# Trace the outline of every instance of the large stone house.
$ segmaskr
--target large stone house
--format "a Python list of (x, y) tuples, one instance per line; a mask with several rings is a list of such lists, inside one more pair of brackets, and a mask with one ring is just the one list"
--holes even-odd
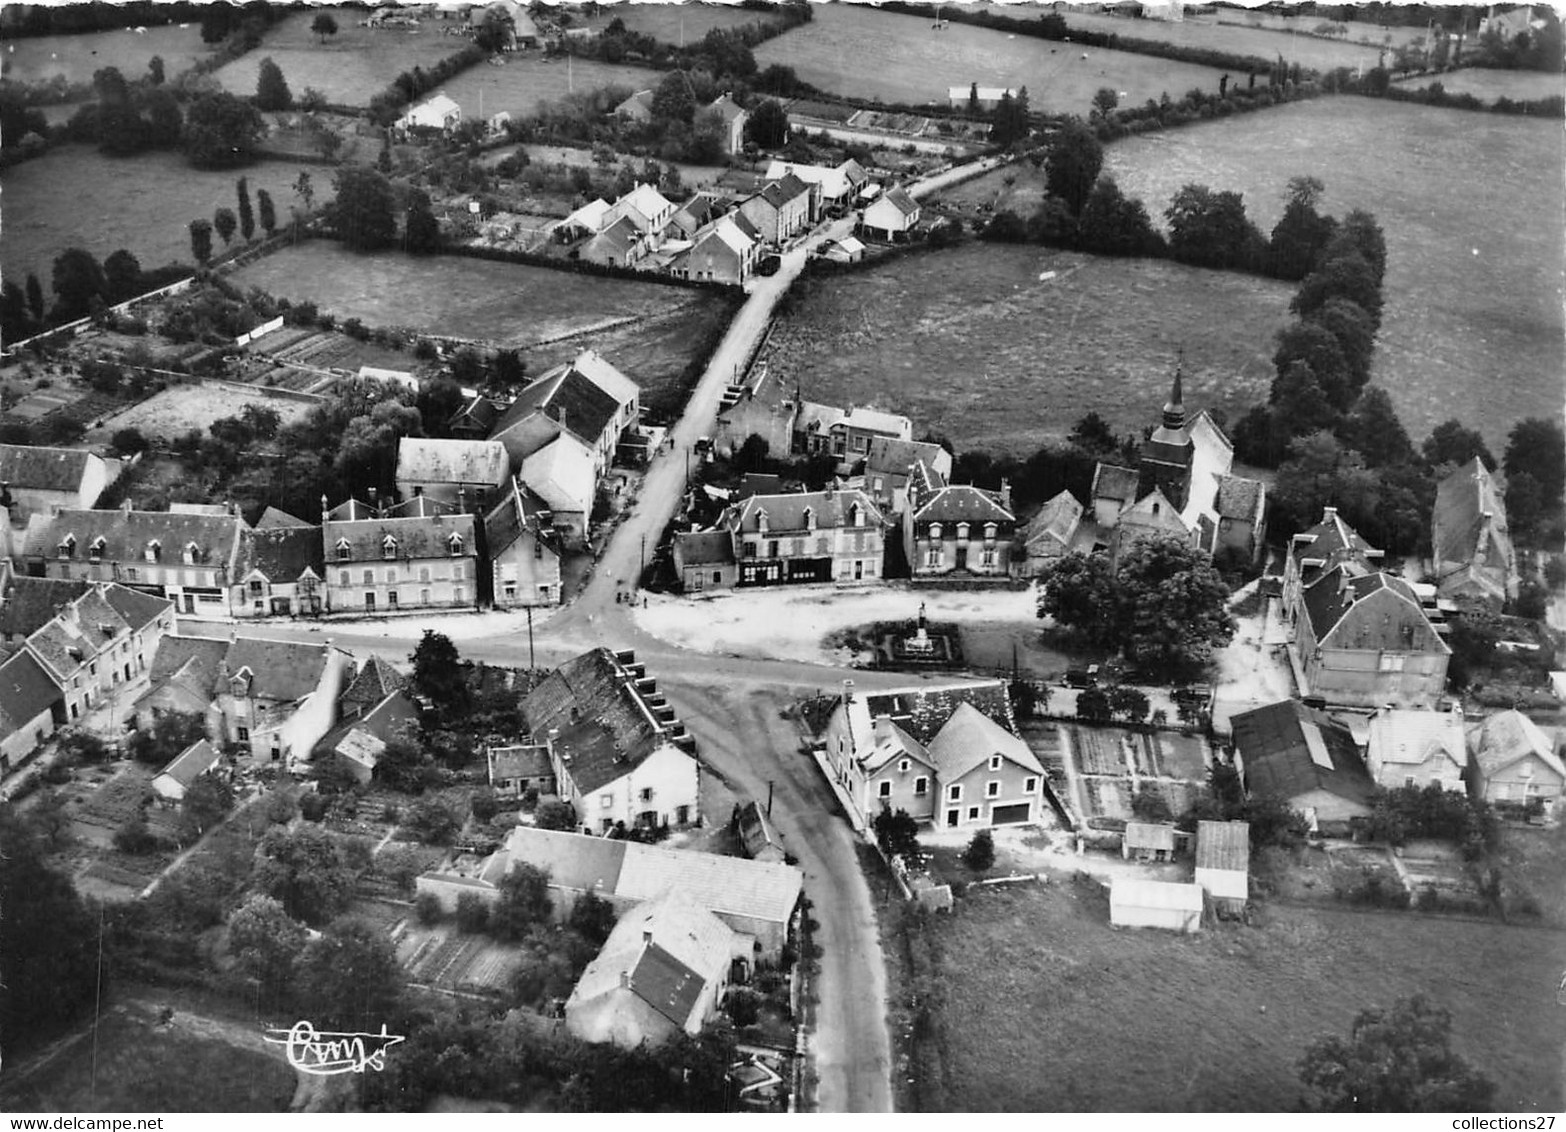
[(726, 92), (705, 108), (702, 112), (714, 115), (720, 126), (722, 144), (724, 153), (732, 156), (743, 152), (745, 127), (749, 117), (749, 113), (737, 104), (730, 93)]
[(475, 517), (418, 495), (402, 503), (382, 509), (351, 499), (328, 511), (324, 497), (322, 531), (326, 578), (326, 603), (328, 611), (373, 614), (412, 609), (451, 609), (477, 606), (479, 591), (479, 563)]
[(8, 773), (27, 762), (41, 745), (65, 722), (63, 691), (33, 655), (24, 649), (0, 663), (0, 774)]
[(7, 444), (0, 444), (0, 486), (10, 499), (4, 503), (11, 524), (23, 526), (31, 515), (48, 516), (62, 510), (92, 509), (111, 482), (118, 465), (88, 451), (77, 449)]
[(843, 216), (859, 190), (868, 180), (868, 176), (857, 161), (849, 159), (834, 167), (820, 166), (786, 162), (778, 160), (771, 161), (764, 175), (770, 181), (778, 180), (792, 173), (801, 180), (815, 187), (818, 195), (815, 220), (824, 215)]
[(741, 284), (754, 273), (759, 259), (760, 245), (729, 216), (722, 216), (695, 233), (690, 248), (679, 255), (671, 266), (671, 272), (691, 280)]
[(907, 191), (900, 187), (893, 187), (877, 195), (862, 211), (857, 231), (865, 236), (890, 242), (906, 240), (920, 221), (921, 207)]
[(812, 187), (791, 173), (780, 179), (767, 183), (761, 190), (741, 202), (737, 209), (756, 229), (764, 243), (781, 246), (810, 226), (813, 192)]
[(175, 627), (171, 602), (117, 585), (98, 584), (63, 606), (56, 615), (26, 639), (25, 647), (62, 692), (62, 722), (73, 723), (83, 719), (98, 706), (118, 704), (126, 710), (122, 718), (110, 722), (110, 730), (129, 721), (132, 698), (125, 695), (131, 685), (144, 680), (161, 641)]
[(1438, 596), (1464, 606), (1475, 606), (1497, 612), (1519, 592), (1516, 556), (1508, 531), (1504, 499), (1481, 459), (1476, 456), (1470, 463), (1453, 471), (1438, 484), (1432, 524), (1433, 560)]
[(1050, 565), (1072, 552), (1084, 512), (1083, 506), (1070, 491), (1063, 490), (1047, 502), (1026, 526), (1020, 541), (1021, 573), (1027, 577), (1036, 577)]
[(885, 519), (861, 489), (838, 489), (831, 485), (818, 492), (750, 496), (727, 512), (720, 525), (729, 531), (737, 568), (737, 586), (832, 582), (844, 584), (879, 580), (883, 575)]
[(1003, 581), (1009, 577), (1017, 522), (1010, 508), (1010, 490), (1003, 482), (1000, 492), (990, 492), (968, 485), (948, 485), (938, 471), (922, 463), (916, 464), (907, 487), (908, 504), (903, 514), (903, 544), (914, 578), (958, 576)]
[(949, 481), (952, 471), (952, 454), (938, 444), (878, 435), (871, 437), (863, 474), (864, 488), (878, 507), (887, 515), (903, 515), (908, 504), (908, 487), (916, 464), (921, 464), (945, 481)]
[(405, 500), (421, 494), (466, 510), (492, 505), (512, 476), (510, 458), (503, 444), (497, 441), (404, 437), (399, 440), (395, 480), (398, 493)]
[(484, 519), (492, 604), (497, 609), (556, 605), (562, 600), (561, 537), (554, 528), (548, 505), (536, 494), (517, 481), (512, 481), (501, 501)]
[(494, 424), (490, 438), (504, 445), (514, 468), (521, 468), (527, 458), (564, 433), (573, 436), (593, 453), (596, 471), (599, 476), (611, 465), (622, 433), (634, 424), (639, 408), (636, 386), (595, 354), (588, 351), (570, 363), (552, 369), (528, 385)]

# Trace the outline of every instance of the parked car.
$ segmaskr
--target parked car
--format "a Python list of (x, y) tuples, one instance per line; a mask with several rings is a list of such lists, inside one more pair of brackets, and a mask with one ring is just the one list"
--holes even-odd
[(757, 266), (757, 271), (760, 275), (767, 276), (775, 275), (781, 267), (781, 257), (776, 254), (770, 254), (761, 258)]
[(1097, 686), (1100, 666), (1095, 664), (1083, 669), (1069, 669), (1061, 680), (1062, 686), (1077, 689)]

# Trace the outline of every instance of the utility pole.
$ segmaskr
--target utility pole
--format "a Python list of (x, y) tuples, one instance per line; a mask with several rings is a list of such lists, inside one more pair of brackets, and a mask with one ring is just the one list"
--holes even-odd
[(772, 810), (774, 787), (774, 780), (768, 779), (768, 800), (766, 813), (769, 819), (772, 814)]
[(636, 588), (640, 588), (642, 576), (645, 571), (645, 547), (646, 537), (644, 532), (640, 537), (639, 571), (636, 583)]
[(529, 654), (529, 667), (530, 671), (536, 668), (536, 663), (534, 655), (534, 644), (532, 611), (531, 606), (525, 607), (527, 620), (528, 632)]

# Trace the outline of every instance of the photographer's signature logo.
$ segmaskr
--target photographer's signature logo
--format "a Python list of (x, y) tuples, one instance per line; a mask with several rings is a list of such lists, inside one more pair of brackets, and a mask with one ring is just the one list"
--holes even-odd
[(268, 1029), (263, 1035), (265, 1042), (284, 1046), (289, 1064), (299, 1071), (314, 1075), (326, 1076), (353, 1072), (362, 1073), (367, 1069), (382, 1070), (385, 1066), (385, 1054), (392, 1046), (406, 1040), (403, 1036), (389, 1034), (383, 1022), (379, 1034), (317, 1031), (309, 1021), (300, 1021), (288, 1030)]

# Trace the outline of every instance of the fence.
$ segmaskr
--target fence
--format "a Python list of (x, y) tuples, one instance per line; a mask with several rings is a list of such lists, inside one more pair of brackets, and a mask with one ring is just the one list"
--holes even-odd
[[(34, 343), (50, 339), (57, 335), (73, 338), (83, 329), (91, 325), (94, 320), (89, 316), (54, 327), (16, 343), (0, 351), (0, 356), (8, 357)], [(188, 289), (196, 281), (194, 275), (124, 301), (108, 309), (108, 313), (116, 315), (126, 314), (137, 305), (170, 295), (178, 294)]]

